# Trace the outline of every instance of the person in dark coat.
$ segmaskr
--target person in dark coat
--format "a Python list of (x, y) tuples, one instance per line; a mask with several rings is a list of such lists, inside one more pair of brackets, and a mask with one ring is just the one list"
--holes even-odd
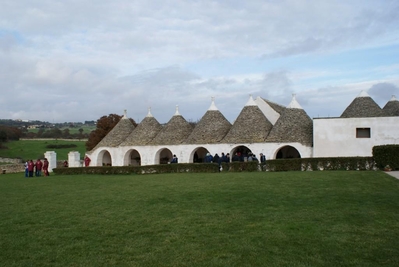
[(172, 160), (171, 159), (171, 163), (178, 163), (178, 159), (174, 153)]
[(262, 163), (266, 161), (266, 159), (265, 155), (262, 154), (264, 153), (260, 153), (260, 162)]
[(233, 157), (232, 160), (232, 162), (239, 162), (240, 161), (240, 157), (237, 152), (236, 152)]
[(219, 155), (216, 153), (213, 158), (213, 162), (218, 163), (219, 163), (219, 159), (220, 159)]

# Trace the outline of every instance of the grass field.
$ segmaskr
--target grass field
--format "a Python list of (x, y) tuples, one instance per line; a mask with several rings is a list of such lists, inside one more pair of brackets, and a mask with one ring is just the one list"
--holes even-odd
[[(79, 151), (82, 158), (83, 158), (86, 150), (85, 145), (85, 141), (74, 141), (52, 140), (21, 140), (17, 141), (12, 141), (2, 144), (9, 149), (0, 149), (0, 157), (13, 158), (20, 158), (24, 160), (31, 159), (36, 160), (34, 159), (43, 158), (46, 151), (55, 151), (57, 154), (57, 160), (68, 160), (68, 153), (71, 151)], [(78, 147), (57, 149), (51, 148), (46, 148), (47, 145), (56, 145), (59, 144), (74, 144)]]
[(328, 171), (320, 172), (178, 174), (117, 176), (92, 175), (66, 176), (56, 175), (38, 178), (24, 178), (22, 174), (12, 174), (0, 175), (0, 261), (3, 266), (217, 266), (399, 266), (399, 181), (381, 172), (361, 172)]

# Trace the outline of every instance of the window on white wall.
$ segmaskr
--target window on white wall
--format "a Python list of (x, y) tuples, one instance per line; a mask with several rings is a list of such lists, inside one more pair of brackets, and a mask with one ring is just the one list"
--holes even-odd
[(370, 128), (356, 128), (356, 138), (369, 138), (371, 137), (371, 133)]

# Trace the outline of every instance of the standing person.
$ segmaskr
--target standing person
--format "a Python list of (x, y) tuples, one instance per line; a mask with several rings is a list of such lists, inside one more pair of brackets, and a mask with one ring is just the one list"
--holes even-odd
[(260, 153), (260, 159), (261, 163), (265, 162), (266, 160), (266, 158), (264, 154), (262, 153)]
[(49, 164), (49, 163), (47, 159), (48, 158), (44, 158), (43, 169), (44, 176), (49, 176), (48, 168)]
[(171, 163), (178, 163), (178, 159), (174, 153), (172, 160), (171, 159)]
[(35, 162), (36, 172), (35, 174), (38, 178), (40, 175), (41, 177), (43, 164), (40, 159), (37, 159), (36, 164)]
[(85, 168), (86, 167), (88, 167), (90, 165), (91, 159), (86, 155), (84, 159)]
[(29, 177), (33, 177), (34, 167), (34, 165), (33, 160), (29, 160), (28, 165), (28, 167)]
[(240, 156), (239, 158), (238, 152), (236, 152), (232, 159), (232, 162), (236, 162), (240, 161)]
[(208, 152), (205, 157), (205, 163), (212, 163), (213, 161), (213, 156)]
[(213, 158), (213, 162), (216, 163), (220, 162), (219, 161), (219, 155), (216, 153)]
[(25, 169), (25, 177), (29, 177), (28, 165), (28, 161), (26, 161), (24, 165)]

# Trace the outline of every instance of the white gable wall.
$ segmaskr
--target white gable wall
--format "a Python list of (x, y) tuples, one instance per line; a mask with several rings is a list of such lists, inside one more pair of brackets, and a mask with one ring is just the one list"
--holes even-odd
[[(364, 156), (372, 156), (372, 148), (377, 145), (392, 144), (399, 144), (399, 117), (375, 117), (371, 118), (337, 118), (313, 119), (313, 138), (314, 140), (313, 157), (341, 157)], [(356, 128), (370, 128), (371, 138), (356, 138)]]
[(274, 125), (280, 116), (280, 114), (273, 109), (268, 103), (261, 98), (259, 97), (258, 97), (253, 101), (255, 101), (259, 108), (263, 113), (267, 119), (271, 122), (272, 125)]

